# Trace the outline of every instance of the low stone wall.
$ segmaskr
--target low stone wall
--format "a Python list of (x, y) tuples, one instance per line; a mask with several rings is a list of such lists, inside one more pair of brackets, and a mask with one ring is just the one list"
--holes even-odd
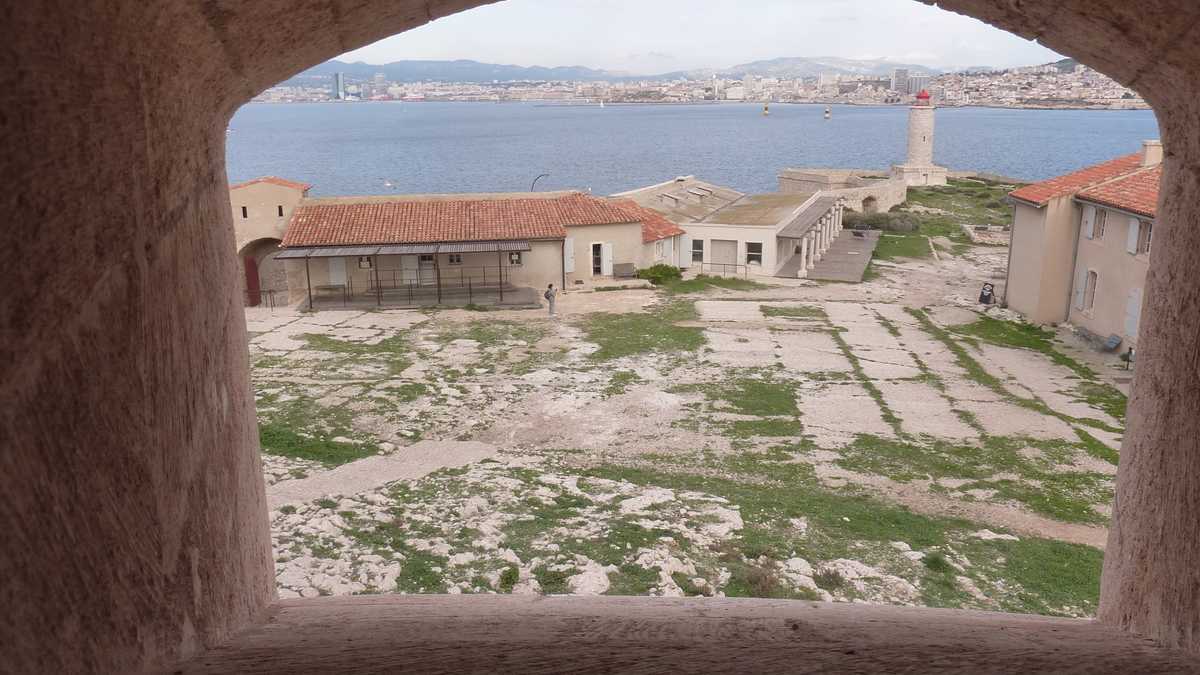
[(889, 177), (876, 180), (870, 176), (888, 176), (888, 171), (861, 169), (786, 169), (778, 175), (780, 193), (820, 192), (844, 198), (847, 208), (857, 212), (885, 212), (907, 199), (907, 186), (904, 181)]

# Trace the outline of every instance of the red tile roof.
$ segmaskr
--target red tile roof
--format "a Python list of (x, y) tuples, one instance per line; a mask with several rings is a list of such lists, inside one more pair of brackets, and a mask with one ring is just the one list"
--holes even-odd
[(615, 202), (634, 219), (642, 223), (642, 243), (648, 243), (685, 234), (685, 230), (656, 211), (641, 206), (631, 199), (626, 199)]
[(1142, 157), (1141, 153), (1135, 153), (1044, 181), (1024, 186), (1010, 193), (1011, 197), (1043, 207), (1053, 198), (1072, 195), (1085, 188), (1107, 181), (1139, 169)]
[(1152, 218), (1156, 216), (1159, 184), (1161, 176), (1161, 165), (1150, 167), (1099, 185), (1080, 191), (1077, 196), (1079, 199), (1104, 205)]
[(242, 188), (261, 183), (267, 183), (298, 190), (302, 192), (307, 192), (312, 186), (311, 184), (292, 181), (274, 176), (264, 176), (230, 186), (230, 190)]
[(565, 226), (634, 223), (640, 220), (611, 201), (577, 193), (551, 198), (435, 199), (397, 199), (365, 198), (361, 201), (347, 200), (301, 203), (294, 211), (282, 243), (284, 247), (521, 240), (562, 239), (566, 237)]

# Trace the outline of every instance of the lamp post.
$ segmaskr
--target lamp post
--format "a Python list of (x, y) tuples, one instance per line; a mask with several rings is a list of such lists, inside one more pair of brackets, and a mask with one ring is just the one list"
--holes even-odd
[(531, 184), (530, 192), (534, 192), (536, 184), (542, 177), (547, 177), (551, 174), (545, 173), (536, 176), (533, 180)]

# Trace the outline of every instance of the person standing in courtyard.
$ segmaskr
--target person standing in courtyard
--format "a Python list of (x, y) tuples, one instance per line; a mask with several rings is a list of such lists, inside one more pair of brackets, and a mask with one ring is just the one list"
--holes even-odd
[(556, 314), (556, 299), (558, 291), (555, 288), (553, 283), (550, 283), (544, 294), (545, 299), (548, 301), (548, 308), (549, 316), (554, 317)]

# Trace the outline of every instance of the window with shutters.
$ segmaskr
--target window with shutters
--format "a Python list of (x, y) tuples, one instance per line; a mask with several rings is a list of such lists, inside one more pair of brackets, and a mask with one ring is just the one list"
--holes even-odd
[(1090, 312), (1094, 307), (1096, 293), (1098, 285), (1098, 273), (1095, 271), (1089, 271), (1087, 275), (1086, 285), (1084, 290), (1083, 309), (1086, 312)]
[(1094, 232), (1094, 239), (1099, 240), (1103, 239), (1105, 234), (1107, 215), (1107, 210), (1103, 209), (1097, 209), (1093, 228)]
[(1151, 247), (1153, 222), (1141, 222), (1140, 227), (1138, 249), (1138, 253), (1143, 254), (1149, 254)]
[(703, 263), (704, 253), (704, 241), (701, 239), (694, 239), (692, 242), (692, 261), (698, 263)]

